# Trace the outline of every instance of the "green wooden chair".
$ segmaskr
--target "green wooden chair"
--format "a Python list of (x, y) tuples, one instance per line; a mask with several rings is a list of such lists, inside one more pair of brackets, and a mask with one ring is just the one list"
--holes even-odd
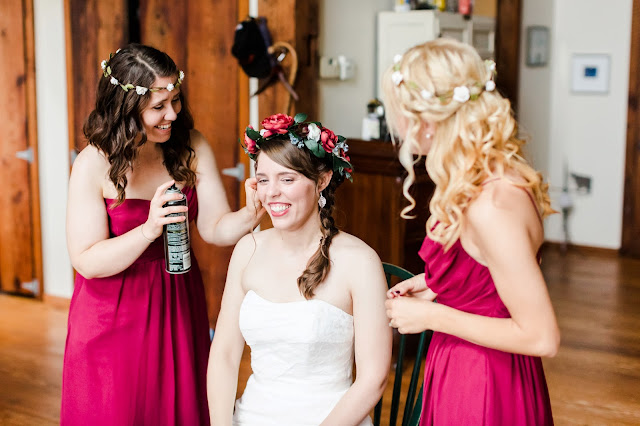
[[(418, 425), (420, 417), (422, 402), (422, 384), (416, 397), (416, 392), (418, 385), (422, 380), (420, 373), (421, 366), (424, 361), (426, 351), (431, 339), (432, 331), (428, 330), (420, 333), (416, 352), (414, 364), (405, 400), (405, 404), (401, 424), (403, 426), (414, 426)], [(397, 426), (400, 404), (403, 369), (405, 361), (406, 343), (407, 337), (404, 335), (400, 335), (397, 356), (396, 368), (393, 386), (389, 423), (388, 426)], [(414, 276), (414, 274), (402, 268), (392, 264), (386, 263), (382, 263), (387, 280), (388, 287), (395, 285), (393, 277), (397, 277), (400, 281), (408, 279)], [(373, 422), (374, 426), (381, 426), (382, 397), (374, 409), (374, 417)]]

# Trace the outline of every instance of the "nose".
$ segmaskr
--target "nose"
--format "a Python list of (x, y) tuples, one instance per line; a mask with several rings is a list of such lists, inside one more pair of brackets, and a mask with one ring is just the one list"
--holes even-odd
[(178, 111), (175, 109), (173, 104), (171, 103), (169, 103), (169, 105), (166, 111), (165, 118), (166, 120), (170, 121), (174, 121), (177, 119), (177, 115)]
[(279, 184), (278, 186), (277, 178), (274, 182), (274, 180), (270, 180), (267, 186), (266, 191), (267, 201), (277, 197), (280, 193)]

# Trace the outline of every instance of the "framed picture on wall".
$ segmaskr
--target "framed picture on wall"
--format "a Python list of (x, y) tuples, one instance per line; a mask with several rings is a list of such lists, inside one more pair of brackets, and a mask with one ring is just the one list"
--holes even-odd
[(606, 54), (573, 54), (571, 66), (571, 90), (575, 93), (608, 93), (609, 89), (610, 69), (610, 56)]
[(549, 31), (548, 27), (542, 26), (528, 26), (527, 31), (526, 65), (532, 67), (540, 67), (548, 65), (549, 55)]

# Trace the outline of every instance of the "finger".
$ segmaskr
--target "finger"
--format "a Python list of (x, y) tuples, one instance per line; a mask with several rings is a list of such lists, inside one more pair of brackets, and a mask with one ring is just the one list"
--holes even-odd
[(399, 290), (392, 288), (393, 289), (389, 289), (386, 294), (389, 299), (395, 298), (401, 296), (405, 295), (401, 293), (400, 290)]
[(256, 190), (257, 188), (257, 178), (253, 177), (252, 177), (245, 180), (245, 188), (249, 188), (253, 190)]
[(178, 215), (180, 216), (169, 216), (160, 218), (155, 222), (159, 225), (162, 226), (167, 224), (184, 222), (186, 219), (186, 217), (182, 215)]
[(183, 199), (184, 195), (180, 192), (181, 193), (171, 193), (167, 194), (165, 193), (160, 195), (156, 198), (157, 204), (163, 207), (169, 202)]
[(171, 180), (166, 182), (160, 185), (156, 190), (154, 197), (156, 197), (165, 193), (168, 188), (174, 184), (175, 184), (175, 180), (173, 179)]
[(164, 207), (160, 210), (162, 210), (162, 216), (166, 216), (170, 214), (183, 213), (188, 212), (188, 206), (171, 206), (167, 207)]
[(408, 293), (413, 287), (411, 283), (407, 281), (404, 281), (400, 283), (391, 288), (389, 291), (397, 295), (404, 295)]

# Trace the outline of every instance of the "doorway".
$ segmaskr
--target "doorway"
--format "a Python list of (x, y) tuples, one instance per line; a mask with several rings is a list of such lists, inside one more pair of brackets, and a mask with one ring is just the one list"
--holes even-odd
[(624, 195), (622, 240), (620, 253), (630, 257), (640, 258), (640, 122), (640, 77), (638, 73), (640, 69), (640, 0), (634, 0), (632, 8), (632, 21), (629, 78), (628, 115)]

